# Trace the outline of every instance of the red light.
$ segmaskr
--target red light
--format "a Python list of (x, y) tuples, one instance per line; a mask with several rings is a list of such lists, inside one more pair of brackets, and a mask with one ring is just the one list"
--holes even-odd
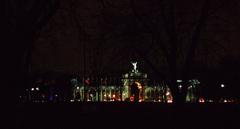
[(130, 99), (130, 101), (134, 101), (134, 96), (131, 96)]

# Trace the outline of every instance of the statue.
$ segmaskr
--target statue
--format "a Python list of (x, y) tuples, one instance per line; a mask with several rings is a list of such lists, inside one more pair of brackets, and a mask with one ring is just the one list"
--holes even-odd
[(132, 62), (134, 72), (137, 72), (137, 62)]

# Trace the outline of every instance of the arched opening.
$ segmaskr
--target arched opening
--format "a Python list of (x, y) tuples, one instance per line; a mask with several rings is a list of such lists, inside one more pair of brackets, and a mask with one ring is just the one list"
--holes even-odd
[(142, 92), (142, 88), (141, 83), (137, 82), (135, 82), (131, 84), (130, 87), (130, 101), (138, 102), (142, 99), (141, 92)]

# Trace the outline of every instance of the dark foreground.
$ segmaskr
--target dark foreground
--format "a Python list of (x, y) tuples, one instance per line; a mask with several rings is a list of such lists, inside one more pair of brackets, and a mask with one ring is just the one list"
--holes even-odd
[(236, 129), (240, 129), (240, 104), (188, 104), (181, 106), (176, 106), (172, 104), (144, 103), (81, 103), (70, 103), (68, 104), (24, 104), (18, 106), (18, 111), (16, 115), (16, 121), (14, 126), (17, 128), (32, 129), (137, 129), (141, 128), (148, 129), (230, 129), (234, 128)]

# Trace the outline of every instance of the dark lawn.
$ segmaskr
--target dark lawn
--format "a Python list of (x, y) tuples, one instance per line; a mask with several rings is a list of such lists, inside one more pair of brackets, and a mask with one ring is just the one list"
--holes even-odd
[(227, 129), (231, 128), (240, 129), (240, 104), (187, 104), (180, 106), (176, 106), (172, 104), (150, 103), (77, 103), (61, 104), (62, 103), (55, 104), (48, 104), (27, 104), (19, 105), (18, 112), (16, 117), (17, 121), (16, 126), (17, 128), (34, 129), (42, 129), (46, 128), (53, 129), (112, 129), (136, 129), (140, 128), (151, 129), (183, 129), (189, 129), (187, 128), (196, 129)]

